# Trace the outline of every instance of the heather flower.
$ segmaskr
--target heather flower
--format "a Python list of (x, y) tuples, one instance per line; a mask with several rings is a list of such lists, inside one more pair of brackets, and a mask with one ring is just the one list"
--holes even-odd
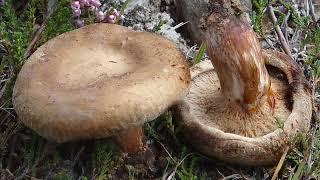
[(283, 13), (286, 13), (287, 10), (285, 6), (282, 5), (278, 7), (279, 11)]
[[(81, 27), (84, 26), (84, 21), (80, 19), (81, 14), (84, 12), (89, 12), (89, 14), (93, 14), (94, 13), (96, 18), (94, 19), (98, 22), (102, 22), (111, 23), (113, 24), (117, 22), (117, 19), (122, 20), (126, 17), (122, 15), (121, 15), (120, 11), (119, 11), (115, 8), (118, 7), (120, 2), (119, 0), (115, 0), (112, 2), (117, 3), (117, 5), (113, 4), (113, 7), (112, 7), (107, 7), (111, 4), (107, 3), (101, 3), (106, 1), (96, 0), (74, 0), (71, 4), (71, 8), (73, 13), (73, 16), (77, 18), (75, 18), (75, 23), (77, 27)], [(105, 9), (109, 9), (110, 8), (112, 9), (112, 12), (108, 11), (108, 14), (101, 10)], [(84, 13), (84, 16), (86, 16), (87, 13)], [(5, 0), (0, 0), (0, 2), (3, 1)], [(87, 18), (86, 17), (82, 17), (85, 18)]]
[(120, 14), (119, 11), (116, 9), (115, 10), (114, 8), (113, 13), (117, 18)]
[(90, 9), (88, 10), (94, 12), (99, 10), (98, 9), (98, 8), (94, 6), (91, 6), (87, 9)]
[(3, 6), (5, 2), (4, 0), (0, 0), (0, 6)]
[(79, 1), (75, 1), (71, 3), (71, 7), (73, 10), (80, 9), (80, 5)]
[(95, 7), (100, 7), (101, 5), (101, 4), (100, 0), (91, 0), (91, 3), (90, 4)]
[(103, 21), (106, 17), (106, 16), (102, 11), (98, 11), (96, 15), (97, 15), (97, 19), (100, 21)]
[(79, 17), (81, 14), (81, 10), (79, 9), (75, 9), (73, 10), (73, 14), (75, 17)]
[(77, 27), (81, 27), (84, 26), (84, 20), (78, 19), (77, 20), (76, 18), (75, 23)]
[(116, 16), (114, 15), (110, 15), (108, 16), (107, 17), (107, 22), (114, 24), (116, 21)]
[(80, 3), (81, 7), (87, 6), (91, 6), (90, 5), (91, 0), (80, 0)]

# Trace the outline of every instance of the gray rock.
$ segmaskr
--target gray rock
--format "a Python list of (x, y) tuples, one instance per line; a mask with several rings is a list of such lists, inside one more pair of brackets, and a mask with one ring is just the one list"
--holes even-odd
[(125, 17), (124, 25), (129, 27), (137, 31), (147, 31), (157, 33), (176, 43), (178, 48), (183, 52), (187, 54), (188, 48), (185, 41), (182, 37), (176, 30), (174, 23), (174, 21), (171, 17), (167, 12), (160, 12), (161, 0), (131, 0), (125, 13), (126, 19)]
[(176, 14), (179, 20), (181, 21), (188, 22), (185, 26), (186, 33), (188, 34), (190, 39), (195, 41), (198, 43), (201, 38), (202, 34), (203, 33), (199, 30), (200, 20), (201, 17), (208, 13), (208, 6), (209, 0), (177, 0), (175, 1), (176, 9)]

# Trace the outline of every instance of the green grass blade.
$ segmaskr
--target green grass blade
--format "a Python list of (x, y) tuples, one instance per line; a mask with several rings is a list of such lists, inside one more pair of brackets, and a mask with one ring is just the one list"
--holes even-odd
[(116, 20), (116, 24), (118, 24), (120, 18), (124, 13), (125, 9), (126, 9), (130, 1), (131, 0), (126, 0), (122, 7), (121, 8), (119, 15)]
[(298, 168), (292, 179), (293, 180), (300, 180), (301, 176), (302, 175), (306, 165), (305, 161), (301, 162), (301, 163)]
[(196, 56), (195, 56), (193, 60), (194, 62), (194, 64), (198, 64), (204, 56), (206, 52), (207, 47), (206, 43), (202, 43), (198, 52)]

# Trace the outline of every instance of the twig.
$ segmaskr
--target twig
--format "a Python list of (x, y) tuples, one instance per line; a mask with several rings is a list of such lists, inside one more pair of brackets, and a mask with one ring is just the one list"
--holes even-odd
[(316, 96), (316, 90), (317, 86), (320, 81), (320, 78), (314, 77), (312, 79), (312, 94), (313, 100)]
[[(5, 83), (1, 89), (0, 92), (0, 99), (1, 99), (5, 92), (7, 85), (10, 83), (11, 79), (14, 75), (14, 71), (13, 56), (11, 48), (11, 45), (4, 40), (1, 41), (2, 46), (6, 49), (8, 62), (9, 73)], [(0, 38), (1, 40), (1, 36)]]
[(274, 13), (273, 8), (271, 5), (268, 5), (269, 13), (271, 17), (271, 19), (275, 27), (275, 29), (281, 44), (283, 49), (287, 55), (288, 55), (293, 59), (290, 49), (289, 45), (288, 45), (284, 36), (278, 24), (277, 23), (277, 19)]
[(232, 179), (233, 180), (238, 179), (242, 179), (243, 177), (239, 174), (233, 174), (228, 176), (227, 176), (222, 179), (223, 180), (227, 180)]
[(74, 167), (78, 161), (82, 152), (85, 150), (85, 146), (82, 146), (78, 152), (77, 153), (73, 160), (73, 161), (71, 166)]
[(174, 31), (175, 30), (183, 26), (188, 23), (190, 22), (188, 21), (186, 22), (182, 22), (173, 27)]
[(15, 115), (10, 112), (10, 111), (5, 108), (0, 108), (0, 110), (2, 110), (11, 116), (13, 116), (11, 117), (15, 119), (17, 117)]
[(280, 159), (275, 171), (271, 180), (275, 180), (277, 178), (280, 171), (283, 165), (284, 161), (289, 149), (289, 146), (287, 146), (284, 153), (283, 154)]
[(315, 14), (314, 7), (312, 0), (309, 1), (310, 10), (310, 14), (312, 19), (314, 23), (317, 22), (317, 19)]
[(306, 16), (309, 16), (310, 9), (309, 6), (309, 0), (305, 0), (304, 4), (306, 13)]
[(296, 31), (295, 29), (291, 39), (290, 44), (293, 44), (297, 42), (300, 36), (301, 32), (300, 31), (296, 29)]
[(188, 51), (187, 50), (186, 57), (187, 59), (191, 58), (192, 60), (194, 58), (194, 54), (192, 57), (190, 54), (190, 53), (195, 51), (197, 47), (197, 45), (192, 46)]
[(183, 162), (186, 158), (193, 154), (194, 153), (190, 153), (188, 154), (180, 161), (179, 161), (178, 165), (177, 163), (173, 171), (169, 176), (167, 179), (168, 180), (169, 180), (173, 179), (174, 175), (175, 175), (178, 168)]
[(35, 34), (31, 42), (28, 46), (25, 52), (24, 57), (24, 61), (32, 54), (35, 47), (40, 38), (41, 38), (47, 22), (47, 18), (45, 18), (37, 32)]
[(173, 162), (177, 164), (177, 162), (172, 156), (169, 152), (161, 142), (159, 142), (159, 143), (164, 149), (169, 156)]
[(309, 152), (307, 160), (307, 170), (306, 175), (310, 175), (311, 169), (314, 162), (312, 160), (313, 150), (315, 141), (316, 131), (317, 127), (315, 127), (312, 132), (311, 141), (311, 143), (309, 147)]
[(267, 37), (262, 38), (264, 39), (267, 44), (268, 44), (270, 48), (274, 50), (275, 48), (272, 43), (270, 39)]
[[(28, 46), (25, 52), (24, 57), (24, 61), (28, 60), (27, 59), (33, 52), (37, 43), (40, 39), (41, 38), (46, 26), (46, 24), (53, 11), (51, 9), (50, 11), (48, 6), (49, 6), (47, 1), (45, 1), (46, 5), (46, 11), (43, 16), (43, 21), (40, 27), (35, 34), (31, 42)], [(54, 1), (53, 3), (55, 3)]]
[(282, 24), (282, 28), (284, 31), (285, 37), (287, 44), (289, 42), (287, 29), (288, 25), (288, 20), (291, 15), (291, 14), (289, 11), (286, 15), (284, 20)]
[(14, 178), (15, 177), (13, 173), (8, 169), (5, 169), (5, 170), (10, 176)]

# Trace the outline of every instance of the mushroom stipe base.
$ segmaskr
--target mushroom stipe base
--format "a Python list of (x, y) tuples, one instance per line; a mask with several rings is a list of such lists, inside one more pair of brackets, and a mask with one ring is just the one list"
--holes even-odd
[[(271, 87), (277, 92), (274, 114), (268, 104), (266, 97), (262, 98), (261, 106), (252, 114), (248, 114), (240, 107), (228, 101), (228, 99), (223, 97), (219, 88), (219, 80), (215, 71), (210, 62), (206, 61), (200, 63), (191, 68), (192, 83), (188, 94), (175, 109), (176, 114), (184, 130), (184, 134), (193, 147), (206, 155), (220, 159), (230, 163), (241, 165), (273, 165), (278, 162), (287, 144), (298, 132), (304, 133), (308, 131), (310, 122), (312, 109), (311, 102), (311, 95), (309, 90), (304, 83), (304, 78), (302, 73), (294, 62), (284, 54), (271, 51), (263, 51), (266, 64), (281, 70), (286, 75), (279, 78), (279, 74), (272, 71), (268, 71), (272, 83)], [(294, 91), (290, 88), (294, 85)]]

